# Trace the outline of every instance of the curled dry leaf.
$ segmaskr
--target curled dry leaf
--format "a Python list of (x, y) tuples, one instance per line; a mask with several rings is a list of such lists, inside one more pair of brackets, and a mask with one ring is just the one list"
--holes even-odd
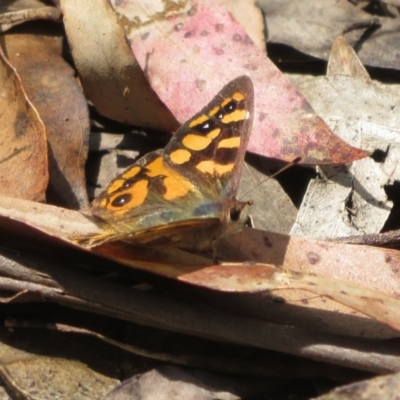
[(5, 57), (0, 47), (0, 84), (4, 93), (0, 98), (0, 109), (3, 110), (0, 119), (0, 130), (2, 134), (2, 139), (0, 147), (0, 192), (6, 195), (43, 202), (48, 182), (47, 159), (47, 146), (45, 128), (36, 110), (28, 98), (17, 72)]
[(252, 292), (266, 290), (275, 292), (281, 289), (298, 289), (308, 291), (314, 294), (327, 297), (358, 311), (400, 332), (400, 300), (396, 298), (377, 291), (362, 287), (342, 281), (299, 273), (294, 273), (288, 270), (284, 271), (267, 264), (251, 265), (245, 263), (237, 264), (217, 265), (179, 276), (179, 280), (218, 290)]
[(46, 20), (57, 21), (61, 19), (61, 11), (55, 7), (46, 6), (45, 3), (38, 0), (16, 0), (3, 2), (0, 5), (0, 32), (4, 32), (21, 23), (34, 20)]
[(86, 99), (74, 78), (74, 71), (62, 57), (63, 38), (59, 29), (51, 24), (47, 24), (43, 23), (27, 26), (23, 26), (4, 36), (4, 47), (8, 58), (17, 70), (21, 78), (30, 99), (37, 109), (45, 125), (49, 144), (49, 162), (50, 184), (57, 197), (65, 207), (76, 209), (88, 207), (84, 168), (88, 150), (88, 139), (90, 126)]
[[(379, 373), (399, 370), (398, 347), (396, 343), (335, 336), (328, 332), (318, 332), (312, 324), (305, 329), (289, 326), (284, 326), (264, 321), (268, 316), (268, 310), (262, 318), (238, 316), (236, 307), (229, 313), (215, 313), (215, 306), (207, 310), (193, 305), (193, 297), (188, 301), (178, 301), (169, 297), (132, 289), (127, 281), (125, 284), (111, 282), (103, 277), (98, 277), (87, 271), (58, 264), (58, 253), (53, 261), (42, 258), (37, 263), (22, 252), (11, 251), (13, 261), (11, 274), (15, 279), (5, 277), (1, 278), (2, 286), (14, 292), (27, 289), (41, 293), (44, 297), (60, 304), (79, 308), (134, 322), (211, 339), (231, 342), (298, 355), (314, 359)], [(0, 218), (1, 232), (9, 232), (12, 227), (20, 226), (21, 233), (20, 237), (35, 238), (28, 243), (56, 243), (47, 236), (38, 234), (37, 229), (28, 229), (27, 225), (14, 223), (8, 218)], [(60, 224), (66, 238), (66, 229), (73, 224), (73, 219), (80, 214), (71, 210)], [(188, 253), (185, 264), (177, 265), (175, 272), (188, 272), (187, 265), (193, 265), (192, 256)], [(12, 203), (15, 208), (21, 208), (23, 203), (32, 209), (32, 202), (17, 200)], [(175, 270), (169, 270), (168, 262), (164, 267), (164, 274), (172, 277)], [(57, 208), (39, 204), (38, 213), (49, 207), (53, 211)], [(54, 277), (51, 285), (45, 283), (43, 276), (47, 278)], [(20, 271), (27, 275), (28, 281), (21, 280)], [(96, 262), (88, 262), (88, 265), (104, 264), (97, 258)], [(51, 211), (47, 210), (45, 217), (51, 216)], [(159, 261), (160, 272), (164, 260)], [(40, 226), (41, 219), (36, 216)], [(222, 299), (228, 295), (223, 293)], [(199, 261), (198, 269), (202, 268)], [(118, 257), (120, 253), (116, 247)]]
[[(394, 293), (394, 289), (387, 285), (386, 280), (380, 284), (382, 293), (367, 287), (376, 287), (376, 266), (395, 264), (399, 256), (396, 251), (351, 245), (309, 241), (303, 239), (301, 243), (296, 243), (289, 252), (293, 240), (285, 235), (270, 234), (252, 229), (247, 229), (241, 239), (236, 236), (237, 244), (231, 245), (242, 251), (242, 257), (247, 257), (245, 252), (251, 252), (251, 259), (271, 264), (248, 264), (216, 265), (209, 259), (174, 249), (139, 249), (123, 243), (115, 242), (98, 246), (90, 251), (130, 267), (137, 268), (205, 287), (223, 291), (252, 292), (288, 289), (300, 289), (330, 298), (377, 320), (395, 329), (400, 331), (400, 300), (382, 292)], [(46, 233), (71, 243), (69, 237), (79, 229), (86, 232), (95, 229), (94, 225), (79, 213), (39, 204), (34, 206), (34, 213), (29, 202), (2, 197), (0, 207), (1, 215), (27, 224)], [(338, 267), (351, 263), (353, 270), (358, 271), (355, 259), (361, 263), (370, 260), (369, 265), (375, 265), (374, 278), (369, 281), (358, 279), (342, 273), (335, 275), (353, 282), (337, 281), (328, 277), (317, 277), (304, 273), (290, 272), (290, 270), (301, 269), (305, 265), (303, 260), (308, 260), (308, 265), (323, 267), (313, 271), (310, 267), (307, 272), (323, 271), (325, 275), (333, 276), (332, 270), (344, 271)], [(378, 256), (382, 257), (385, 263), (377, 263)], [(340, 260), (336, 257), (342, 253)], [(272, 264), (280, 266), (275, 268)]]
[(25, 223), (32, 227), (35, 227), (49, 235), (54, 237), (63, 239), (80, 234), (97, 233), (101, 232), (100, 228), (81, 213), (76, 211), (44, 204), (32, 202), (22, 201), (18, 199), (4, 196), (0, 196), (0, 215), (9, 219)]
[[(249, 263), (214, 266), (210, 260), (178, 251), (155, 251), (151, 249), (147, 252), (127, 246), (122, 243), (113, 243), (95, 248), (94, 252), (134, 268), (140, 268), (155, 273), (213, 289), (238, 292), (277, 291), (287, 288), (304, 290), (320, 295), (325, 296), (373, 318), (397, 330), (399, 329), (396, 319), (400, 310), (399, 300), (383, 292), (397, 295), (398, 277), (394, 275), (392, 266), (396, 266), (399, 258), (398, 252), (392, 250), (350, 245), (343, 246), (328, 242), (291, 238), (285, 235), (278, 235), (247, 228), (244, 233), (230, 239), (229, 254), (235, 259), (255, 259), (256, 264)], [(290, 270), (306, 271), (304, 275), (291, 274)], [(309, 272), (323, 275), (326, 277), (313, 277)], [(352, 282), (336, 281), (328, 276)], [(329, 309), (329, 305), (323, 304), (321, 309)], [(261, 265), (256, 262), (267, 262), (271, 265)], [(232, 249), (241, 249), (236, 254)], [(348, 314), (349, 310), (339, 310)], [(382, 291), (368, 289), (368, 287)]]
[(228, 250), (223, 255), (230, 254), (229, 260), (251, 260), (275, 265), (281, 268), (286, 268), (290, 270), (332, 277), (377, 290), (394, 296), (398, 296), (398, 289), (400, 285), (400, 274), (397, 267), (400, 262), (400, 254), (397, 250), (358, 245), (344, 244), (285, 235), (245, 228), (242, 232), (230, 238)]

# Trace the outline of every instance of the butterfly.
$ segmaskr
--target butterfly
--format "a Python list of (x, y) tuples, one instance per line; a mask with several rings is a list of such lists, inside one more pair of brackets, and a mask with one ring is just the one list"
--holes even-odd
[(74, 240), (85, 247), (92, 247), (107, 242), (118, 240), (128, 241), (138, 245), (170, 245), (187, 250), (200, 251), (211, 249), (219, 238), (239, 230), (242, 225), (240, 214), (248, 203), (236, 200), (236, 196), (244, 162), (244, 158), (252, 127), (254, 100), (254, 91), (251, 79), (246, 76), (240, 76), (229, 83), (215, 96), (209, 104), (180, 127), (163, 150), (149, 153), (137, 161), (112, 181), (109, 185), (92, 203), (91, 218), (105, 230), (99, 234), (80, 237)]

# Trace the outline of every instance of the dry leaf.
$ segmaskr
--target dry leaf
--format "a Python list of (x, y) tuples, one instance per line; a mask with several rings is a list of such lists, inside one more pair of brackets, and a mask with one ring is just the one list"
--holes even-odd
[[(147, 6), (143, 8), (140, 2), (112, 3), (116, 15), (106, 2), (99, 3), (62, 1), (61, 5), (65, 16), (64, 20), (74, 59), (80, 74), (85, 91), (98, 110), (106, 116), (129, 123), (171, 131), (177, 128), (178, 124), (164, 106), (164, 103), (179, 122), (183, 122), (204, 106), (222, 86), (236, 76), (246, 74), (252, 76), (256, 89), (256, 114), (254, 132), (248, 150), (261, 154), (291, 161), (300, 156), (303, 163), (334, 163), (347, 162), (365, 156), (364, 152), (350, 147), (338, 139), (316, 115), (290, 83), (252, 42), (245, 31), (230, 15), (223, 4), (189, 2), (180, 8), (166, 11), (154, 10)], [(142, 26), (130, 21), (143, 21)], [(154, 12), (158, 17), (151, 23)], [(189, 13), (189, 9), (198, 11)], [(151, 86), (144, 79), (144, 74)]]
[[(173, 298), (158, 293), (148, 293), (133, 289), (125, 279), (118, 283), (84, 269), (69, 264), (65, 265), (66, 258), (59, 262), (59, 250), (64, 251), (65, 247), (61, 247), (55, 241), (51, 241), (55, 253), (53, 261), (41, 256), (38, 260), (37, 243), (43, 244), (45, 237), (24, 225), (19, 238), (28, 239), (18, 243), (23, 246), (26, 242), (35, 246), (35, 263), (29, 253), (3, 250), (3, 254), (8, 254), (13, 261), (10, 278), (1, 277), (1, 288), (14, 292), (25, 288), (40, 293), (46, 298), (64, 305), (143, 324), (211, 339), (231, 342), (303, 356), (322, 361), (327, 361), (359, 369), (377, 372), (388, 372), (398, 370), (399, 359), (397, 355), (398, 350), (395, 342), (367, 340), (358, 337), (354, 338), (333, 335), (329, 332), (321, 332), (312, 325), (302, 329), (292, 326), (278, 325), (252, 316), (240, 316), (241, 311), (234, 302), (228, 312), (216, 312), (216, 308), (227, 295), (222, 293), (219, 301), (210, 303), (210, 307), (197, 306), (193, 294), (196, 290), (191, 289), (187, 300), (181, 301), (177, 300), (175, 290)], [(86, 265), (104, 266), (104, 261), (80, 253), (79, 260)], [(2, 231), (9, 230), (17, 225), (10, 220), (0, 218)], [(69, 248), (67, 254), (74, 260), (78, 259), (76, 250)], [(27, 281), (19, 277), (21, 268), (25, 271), (30, 271)], [(108, 270), (119, 270), (118, 265), (106, 263)], [(50, 285), (43, 282), (43, 275), (54, 279)], [(263, 319), (270, 317), (267, 309), (262, 307), (265, 311)], [(168, 286), (164, 286), (169, 280), (160, 287), (163, 294)], [(254, 303), (253, 308), (260, 311), (260, 304)], [(359, 324), (359, 318), (353, 319), (355, 324)], [(219, 292), (207, 291), (208, 295)], [(344, 321), (350, 317), (343, 315)], [(165, 273), (171, 272), (164, 268)]]
[(243, 0), (239, 1), (235, 0), (225, 0), (226, 5), (229, 11), (233, 16), (245, 29), (247, 33), (251, 39), (256, 45), (260, 50), (266, 53), (266, 46), (264, 32), (265, 32), (264, 19), (262, 13), (260, 9), (254, 0)]
[(123, 26), (129, 43), (137, 61), (145, 73), (151, 86), (180, 122), (184, 122), (211, 100), (221, 87), (234, 77), (245, 74), (252, 78), (255, 88), (255, 113), (252, 136), (247, 150), (263, 155), (291, 161), (299, 156), (304, 163), (334, 163), (347, 162), (365, 156), (365, 152), (349, 147), (333, 135), (321, 119), (317, 117), (301, 95), (253, 43), (245, 31), (231, 16), (223, 4), (205, 1), (199, 2), (193, 1), (178, 10), (164, 10), (162, 19), (151, 22), (154, 15), (161, 13), (158, 8), (142, 8), (139, 0), (128, 3), (112, 3), (120, 20), (127, 21)]
[[(400, 179), (400, 170), (397, 165), (400, 154), (399, 127), (400, 121), (400, 108), (396, 105), (400, 100), (397, 85), (385, 85), (366, 78), (365, 70), (348, 68), (349, 57), (351, 57), (351, 63), (360, 65), (355, 53), (347, 50), (347, 58), (343, 60), (342, 69), (337, 65), (331, 75), (324, 77), (309, 78), (297, 85), (314, 107), (337, 134), (350, 143), (371, 152), (378, 150), (385, 156), (377, 159), (373, 157), (354, 162), (351, 166), (323, 167), (319, 168), (319, 177), (310, 183), (297, 217), (296, 222), (291, 231), (292, 235), (325, 238), (330, 238), (353, 235), (377, 233), (383, 228), (392, 209), (392, 202), (388, 200), (386, 188)], [(345, 72), (356, 72), (356, 76), (345, 75)], [(334, 45), (333, 51), (341, 51), (339, 47)], [(341, 38), (342, 48), (346, 46)]]
[(182, 275), (179, 279), (186, 282), (218, 290), (249, 292), (268, 290), (276, 292), (282, 289), (298, 289), (308, 291), (314, 294), (327, 297), (362, 313), (389, 326), (400, 333), (400, 299), (369, 289), (340, 281), (336, 281), (332, 279), (287, 271), (283, 272), (279, 269), (268, 265), (250, 265), (244, 264), (226, 264), (202, 268), (201, 270)]
[[(17, 396), (22, 393), (30, 399), (46, 399), (55, 398), (60, 400), (65, 399), (102, 399), (119, 381), (97, 372), (81, 362), (55, 357), (40, 355), (40, 353), (56, 353), (57, 351), (49, 342), (46, 349), (44, 340), (39, 339), (45, 335), (35, 338), (29, 338), (23, 335), (24, 341), (18, 334), (14, 335), (6, 332), (4, 327), (0, 333), (0, 373), (2, 380), (10, 392)], [(75, 345), (70, 345), (72, 350)]]
[(262, 0), (258, 3), (265, 13), (268, 32), (268, 42), (286, 44), (306, 54), (326, 59), (329, 57), (333, 41), (347, 29), (355, 24), (366, 23), (372, 20), (372, 16), (364, 11), (358, 9), (347, 0), (326, 0), (322, 2), (315, 0), (304, 2), (285, 0)]
[(400, 390), (399, 377), (400, 373), (399, 373), (377, 377), (367, 380), (357, 382), (339, 387), (326, 394), (314, 398), (314, 400), (347, 400), (370, 399), (374, 399), (397, 400)]
[(339, 36), (343, 34), (351, 45), (357, 47), (357, 52), (363, 64), (385, 68), (400, 69), (400, 64), (397, 55), (397, 44), (399, 40), (399, 18), (387, 17), (380, 16), (379, 19), (364, 11), (359, 7), (346, 0), (326, 0), (322, 2), (315, 0), (304, 2), (272, 0), (258, 2), (265, 13), (268, 32), (268, 41), (272, 43), (281, 43), (292, 47), (306, 54), (328, 60), (332, 43)]
[(44, 2), (37, 0), (3, 0), (2, 4), (0, 4), (0, 32), (4, 32), (21, 23), (38, 19), (42, 20), (59, 21), (61, 18), (61, 12), (55, 7), (48, 7)]
[(173, 131), (179, 127), (179, 125), (166, 107), (159, 100), (157, 96), (149, 86), (141, 69), (134, 58), (121, 28), (115, 15), (107, 1), (89, 0), (82, 1), (78, 0), (61, 0), (61, 6), (64, 16), (63, 21), (71, 48), (71, 52), (78, 70), (85, 93), (96, 108), (102, 115), (125, 123), (162, 130)]
[(69, 208), (77, 209), (88, 207), (84, 169), (88, 150), (88, 139), (90, 125), (86, 100), (81, 90), (74, 78), (74, 72), (62, 57), (63, 40), (59, 30), (42, 22), (36, 25), (24, 26), (4, 36), (4, 46), (7, 56), (18, 72), (30, 99), (37, 109), (46, 127), (47, 136), (49, 143), (49, 162), (50, 184), (53, 190), (61, 200), (62, 204)]
[[(240, 264), (224, 266), (214, 266), (211, 261), (201, 257), (188, 254), (181, 251), (164, 249), (156, 250), (151, 248), (147, 249), (133, 247), (125, 244), (116, 242), (107, 244), (94, 248), (92, 252), (119, 262), (124, 265), (142, 269), (165, 276), (177, 278), (186, 282), (219, 290), (247, 292), (288, 289), (299, 289), (309, 291), (315, 294), (326, 296), (336, 301), (361, 312), (395, 329), (400, 330), (400, 326), (396, 321), (400, 314), (400, 301), (388, 295), (363, 287), (358, 287), (353, 284), (339, 281), (335, 282), (328, 278), (292, 274), (276, 268), (271, 265), (254, 265)], [(30, 216), (19, 211), (18, 217), (13, 209), (2, 208), (2, 214), (27, 223), (49, 234), (68, 240), (68, 224), (58, 223), (61, 227), (56, 234), (55, 223), (50, 227), (44, 225), (37, 216), (39, 210), (36, 206), (36, 215)], [(322, 254), (308, 252), (302, 256), (308, 258), (310, 265), (320, 264), (330, 268), (335, 264), (326, 259), (321, 263)], [(42, 209), (54, 218), (58, 218), (56, 207), (41, 206)], [(353, 245), (331, 244), (335, 258), (340, 247), (351, 249)], [(307, 244), (316, 250), (318, 243), (304, 241), (302, 248), (303, 254)], [(381, 249), (364, 248), (368, 253), (368, 257), (376, 262), (376, 257), (372, 258), (371, 253)], [(280, 266), (285, 269), (294, 267), (288, 259)], [(252, 259), (263, 259), (260, 252), (258, 256), (249, 247), (246, 251), (252, 251)], [(261, 240), (265, 243), (266, 232), (259, 231), (258, 236), (262, 236)], [(3, 206), (7, 206), (7, 198), (2, 198)], [(254, 237), (246, 243), (254, 245)], [(387, 258), (387, 250), (380, 253)], [(273, 257), (279, 257), (279, 252), (275, 251)], [(326, 249), (328, 245), (323, 243), (321, 249)], [(78, 220), (72, 216), (70, 210), (70, 220)], [(249, 230), (246, 234), (256, 232), (256, 230)], [(344, 264), (346, 260), (342, 258), (339, 263)], [(392, 262), (390, 258), (385, 264)], [(92, 223), (87, 222), (88, 228)], [(295, 257), (300, 258), (297, 252)], [(24, 202), (19, 202), (22, 207)], [(393, 256), (398, 254), (394, 251)], [(365, 285), (365, 280), (361, 283)]]
[(400, 18), (381, 17), (379, 20), (379, 24), (371, 35), (370, 34), (366, 40), (362, 40), (365, 31), (357, 31), (346, 34), (346, 39), (352, 44), (363, 43), (359, 48), (358, 55), (363, 64), (382, 68), (400, 70), (400, 63), (398, 55), (398, 45), (400, 38)]
[(370, 77), (368, 73), (353, 49), (347, 42), (344, 36), (338, 36), (333, 43), (329, 59), (327, 70), (327, 76), (340, 75), (345, 75), (352, 76), (365, 79), (370, 81)]
[[(125, 381), (106, 396), (105, 400), (138, 400), (144, 398), (162, 400), (186, 400), (190, 399), (203, 400), (212, 400), (216, 399), (225, 400), (237, 400), (245, 398), (255, 398), (260, 396), (271, 388), (271, 383), (267, 380), (264, 384), (253, 380), (249, 380), (244, 377), (224, 377), (204, 371), (196, 370), (187, 370), (179, 367), (166, 365), (139, 375), (137, 375)], [(131, 396), (135, 392), (135, 399)]]
[(244, 165), (237, 198), (242, 201), (246, 201), (250, 199), (253, 203), (248, 209), (253, 227), (269, 231), (281, 233), (288, 233), (293, 225), (297, 214), (297, 210), (286, 193), (275, 179), (267, 177), (255, 167), (260, 167), (260, 163), (256, 163), (254, 158), (252, 164), (246, 163)]
[(6, 195), (38, 201), (44, 200), (46, 187), (48, 183), (47, 158), (47, 146), (45, 128), (36, 110), (28, 98), (22, 84), (19, 76), (13, 67), (7, 60), (0, 47), (0, 80), (3, 94), (0, 98), (0, 107), (3, 111), (0, 118), (0, 128), (3, 140), (0, 145), (0, 191)]

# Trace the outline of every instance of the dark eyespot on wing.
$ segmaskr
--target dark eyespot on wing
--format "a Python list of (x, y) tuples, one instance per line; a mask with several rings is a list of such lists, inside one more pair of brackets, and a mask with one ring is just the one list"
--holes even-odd
[(222, 111), (220, 111), (214, 116), (218, 119), (221, 120), (224, 116), (226, 113), (221, 110)]
[(237, 102), (235, 100), (231, 100), (230, 102), (226, 104), (223, 108), (226, 113), (230, 113), (236, 110), (237, 108)]
[(211, 119), (209, 119), (202, 124), (197, 127), (196, 127), (199, 131), (203, 133), (207, 133), (214, 129), (216, 126), (215, 122)]
[(126, 180), (123, 184), (122, 187), (122, 188), (126, 189), (131, 187), (134, 183), (135, 181), (131, 179)]
[(111, 203), (111, 205), (114, 207), (121, 207), (125, 205), (131, 201), (132, 197), (132, 195), (128, 193), (127, 193), (117, 196)]

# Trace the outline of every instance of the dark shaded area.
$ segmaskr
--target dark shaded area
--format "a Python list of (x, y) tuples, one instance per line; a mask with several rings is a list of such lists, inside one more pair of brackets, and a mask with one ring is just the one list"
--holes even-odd
[(384, 188), (389, 200), (393, 202), (393, 207), (387, 220), (381, 232), (386, 232), (392, 230), (400, 229), (400, 181), (394, 181), (392, 185), (386, 185)]

